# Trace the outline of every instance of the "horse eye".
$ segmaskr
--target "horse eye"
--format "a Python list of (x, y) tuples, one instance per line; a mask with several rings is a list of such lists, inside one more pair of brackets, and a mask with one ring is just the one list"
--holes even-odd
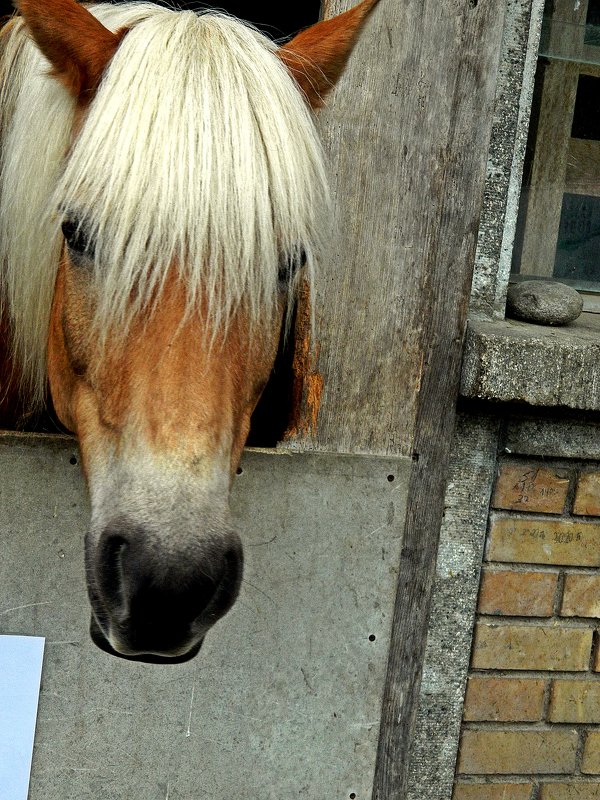
[(81, 256), (93, 257), (94, 253), (94, 248), (81, 224), (77, 221), (72, 219), (64, 219), (61, 225), (61, 229), (66, 242), (69, 249), (73, 254)]
[(302, 268), (306, 263), (306, 255), (303, 249), (294, 256), (284, 255), (279, 262), (278, 275), (278, 280), (281, 288), (285, 290), (298, 270)]

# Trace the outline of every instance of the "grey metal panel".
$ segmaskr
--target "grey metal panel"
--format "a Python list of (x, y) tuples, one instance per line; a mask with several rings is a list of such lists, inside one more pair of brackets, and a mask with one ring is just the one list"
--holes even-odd
[(246, 452), (232, 502), (246, 545), (247, 566), (242, 594), (233, 611), (210, 633), (198, 658), (188, 664), (168, 666), (145, 665), (118, 660), (95, 649), (87, 635), (89, 612), (83, 579), (82, 537), (89, 511), (79, 468), (69, 462), (77, 453), (69, 438), (0, 437), (0, 633), (44, 635), (47, 639), (30, 800), (233, 800), (285, 800), (296, 797), (321, 800), (370, 798), (410, 461), (400, 459), (258, 452)]

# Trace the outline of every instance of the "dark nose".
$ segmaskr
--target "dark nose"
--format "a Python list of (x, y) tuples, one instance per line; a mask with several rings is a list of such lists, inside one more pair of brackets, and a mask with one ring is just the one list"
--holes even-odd
[(182, 544), (175, 546), (172, 542), (178, 538), (171, 536), (162, 543), (159, 536), (150, 536), (142, 530), (116, 525), (103, 532), (96, 550), (95, 578), (96, 592), (89, 590), (99, 624), (127, 654), (179, 654), (195, 645), (209, 627), (230, 609), (238, 593), (241, 580), (243, 560), (240, 539), (231, 532), (187, 541), (181, 536)]

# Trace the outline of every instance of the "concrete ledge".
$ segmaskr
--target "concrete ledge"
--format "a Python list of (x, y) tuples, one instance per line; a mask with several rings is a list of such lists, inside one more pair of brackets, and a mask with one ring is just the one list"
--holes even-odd
[(572, 324), (559, 328), (507, 320), (496, 322), (469, 321), (465, 341), (461, 382), (461, 395), (469, 398), (495, 401), (527, 403), (534, 406), (561, 407), (588, 410), (600, 410), (600, 315), (583, 314)]

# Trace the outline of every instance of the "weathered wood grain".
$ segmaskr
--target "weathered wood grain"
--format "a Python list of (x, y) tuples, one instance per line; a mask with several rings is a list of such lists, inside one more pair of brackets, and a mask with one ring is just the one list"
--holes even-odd
[[(311, 374), (323, 378), (318, 408), (306, 408), (307, 425), (300, 425), (293, 446), (325, 451), (413, 456), (413, 461), (379, 749), (373, 798), (404, 800), (415, 719), (459, 379), (461, 349), (484, 180), (506, 0), (410, 0), (400, 3), (383, 0), (378, 6), (330, 106), (321, 119), (333, 177), (337, 209), (337, 242), (319, 277), (315, 293), (316, 339)], [(327, 17), (344, 9), (347, 3), (330, 0), (325, 9)]]
[[(481, 200), (481, 170), (485, 164), (504, 3), (499, 0), (454, 0), (396, 3), (383, 0), (374, 11), (331, 102), (321, 113), (320, 122), (330, 163), (336, 207), (334, 244), (319, 273), (314, 298), (316, 318), (315, 356), (310, 373), (323, 379), (318, 409), (306, 407), (303, 412), (312, 425), (301, 425), (293, 443), (303, 449), (407, 455), (414, 450), (416, 417), (432, 345), (444, 349), (453, 342), (459, 310), (456, 304), (457, 285), (451, 271), (470, 270)], [(456, 170), (457, 159), (477, 166), (477, 180)], [(329, 0), (325, 7), (326, 16), (337, 14), (352, 3)], [(431, 322), (440, 323), (441, 340), (431, 340)], [(456, 94), (462, 95), (462, 120), (457, 119)], [(447, 299), (451, 307), (450, 317), (439, 318), (447, 309)]]
[(389, 656), (387, 690), (384, 698), (378, 762), (373, 797), (377, 800), (406, 798), (411, 747), (418, 706), (418, 698), (439, 535), (458, 390), (461, 353), (477, 231), (485, 174), (495, 86), (505, 10), (504, 0), (489, 0), (477, 3), (426, 2), (423, 6), (424, 30), (438, 29), (440, 38), (427, 36), (419, 56), (435, 70), (436, 83), (447, 85), (448, 103), (438, 108), (439, 127), (445, 130), (443, 179), (422, 211), (434, 217), (435, 240), (423, 240), (428, 257), (423, 266), (429, 282), (419, 299), (424, 332), (420, 343), (424, 368), (420, 384), (413, 442), (414, 464), (410, 483), (396, 604), (393, 640)]

